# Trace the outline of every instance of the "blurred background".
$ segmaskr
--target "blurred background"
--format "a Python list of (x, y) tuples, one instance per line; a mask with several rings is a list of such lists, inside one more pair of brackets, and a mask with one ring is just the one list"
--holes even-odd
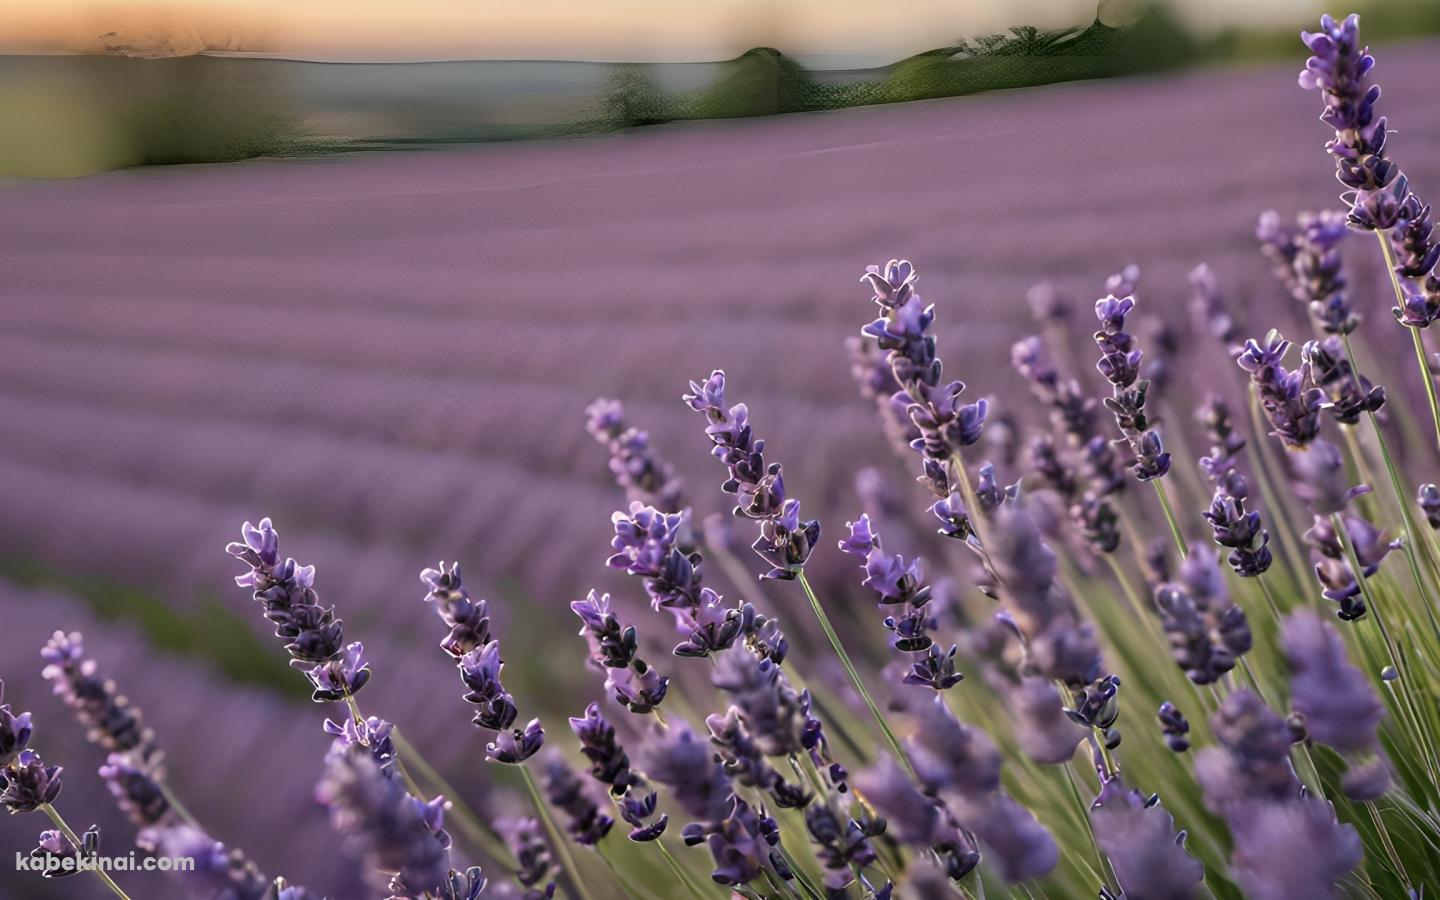
[[(244, 520), (274, 516), (284, 553), (318, 566), (317, 586), (375, 662), (365, 709), (396, 720), (473, 806), (504, 811), (509, 774), (488, 766), (417, 573), (440, 559), (461, 561), (471, 590), (490, 598), (523, 715), (540, 714), (557, 743), (568, 739), (563, 719), (602, 694), (566, 605), (592, 587), (612, 591), (662, 662), (672, 639), (635, 584), (606, 569), (610, 512), (625, 505), (582, 413), (595, 396), (615, 396), (680, 473), (698, 515), (729, 509), (699, 419), (679, 402), (688, 381), (723, 366), (791, 486), (827, 532), (813, 565), (818, 585), (864, 655), (885, 653), (873, 606), (831, 541), (867, 502), (855, 483), (885, 484), (903, 508), (919, 509), (908, 460), (897, 458), (853, 382), (843, 341), (871, 318), (863, 266), (906, 255), (918, 263), (948, 369), (1020, 426), (1041, 418), (1007, 361), (1010, 343), (1034, 329), (1024, 293), (1048, 278), (1076, 299), (1076, 354), (1088, 351), (1086, 309), (1111, 271), (1140, 263), (1143, 308), (1173, 326), (1181, 378), (1188, 336), (1186, 272), (1208, 261), (1242, 319), (1253, 300), (1280, 294), (1250, 236), (1259, 211), (1327, 207), (1337, 194), (1315, 100), (1294, 83), (1318, 3), (914, 3), (914, 10), (847, 2), (620, 2), (284, 4), (15, 0), (0, 16), (0, 522), (0, 672), (7, 701), (37, 714), (36, 747), (68, 770), (61, 807), (73, 825), (102, 824), (111, 850), (127, 847), (130, 834), (93, 772), (102, 759), (40, 677), (39, 648), (55, 629), (84, 631), (90, 652), (145, 714), (168, 752), (174, 788), (218, 839), (243, 849), (262, 867), (342, 899), (359, 891), (311, 792), (328, 740), (315, 707), (222, 551)], [(1376, 74), (1412, 181), (1440, 179), (1440, 160), (1415, 150), (1439, 139), (1440, 5), (1361, 2), (1368, 39), (1387, 42)], [(706, 572), (724, 593), (748, 592), (783, 619), (799, 655), (818, 641), (793, 585), (754, 586), (748, 529), (737, 529), (740, 565)], [(0, 897), (101, 897), (89, 882), (45, 883), (0, 865)], [(1360, 253), (1351, 265), (1357, 306), (1388, 318), (1382, 269)], [(0, 822), (0, 853), (29, 848), (38, 824), (23, 817)], [(132, 874), (132, 897), (175, 897), (169, 881)], [(1200, 445), (1186, 410), (1175, 410), (1178, 454)], [(1285, 320), (1244, 322), (1249, 334), (1299, 326), (1301, 309)], [(916, 522), (914, 546), (959, 571)]]

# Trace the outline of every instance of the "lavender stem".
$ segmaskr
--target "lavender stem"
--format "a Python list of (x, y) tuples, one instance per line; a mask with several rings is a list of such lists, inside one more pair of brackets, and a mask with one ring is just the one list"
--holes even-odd
[(522, 762), (519, 766), (524, 783), (531, 796), (533, 804), (541, 818), (549, 838), (561, 860), (562, 865), (571, 884), (571, 890), (583, 900), (593, 900), (580, 876), (578, 868), (562, 833), (555, 824), (548, 805), (540, 793), (528, 766)]
[(913, 765), (869, 693), (842, 644), (819, 600), (802, 570), (797, 577), (826, 636), (856, 689), (869, 709), (898, 760), (910, 775), (914, 776)]
[(1158, 497), (1177, 548), (1182, 559), (1188, 557), (1189, 553), (1188, 546), (1173, 511), (1163, 479), (1150, 479)]
[[(70, 842), (72, 846), (77, 848), (84, 846), (83, 842), (68, 825), (53, 806), (47, 803), (40, 806), (53, 823)], [(96, 874), (116, 896), (125, 900), (131, 900), (128, 896), (113, 880), (103, 867), (97, 865), (93, 870)]]

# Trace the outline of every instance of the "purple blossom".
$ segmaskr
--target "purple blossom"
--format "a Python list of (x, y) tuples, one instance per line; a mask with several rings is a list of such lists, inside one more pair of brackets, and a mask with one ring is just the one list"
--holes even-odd
[[(1310, 737), (1343, 753), (1369, 755), (1379, 752), (1378, 728), (1384, 709), (1365, 675), (1347, 660), (1343, 642), (1333, 627), (1308, 610), (1298, 610), (1286, 618), (1282, 633), (1284, 651), (1292, 673), (1291, 700), (1294, 709), (1304, 716)], [(1366, 788), (1375, 787), (1375, 778), (1367, 777), (1363, 783)], [(1386, 769), (1382, 764), (1379, 771), (1383, 775)], [(1374, 797), (1356, 797), (1362, 801)]]
[(1308, 366), (1302, 362), (1301, 367), (1293, 371), (1286, 370), (1282, 364), (1291, 344), (1273, 330), (1262, 343), (1248, 339), (1237, 359), (1238, 365), (1250, 374), (1252, 385), (1275, 435), (1289, 448), (1303, 448), (1319, 435), (1320, 413), (1325, 400), (1325, 393), (1317, 388), (1307, 386), (1310, 382)]
[(864, 336), (875, 340), (879, 348), (886, 351), (886, 358), (899, 389), (892, 397), (892, 405), (903, 406), (918, 433), (910, 445), (934, 466), (926, 480), (938, 498), (945, 499), (953, 490), (945, 473), (963, 448), (980, 440), (989, 406), (985, 398), (968, 405), (959, 400), (966, 388), (962, 381), (942, 381), (942, 365), (936, 352), (936, 338), (929, 332), (934, 320), (934, 307), (925, 305), (916, 288), (918, 276), (910, 261), (892, 260), (884, 267), (870, 266), (861, 280), (870, 286), (881, 315), (861, 330)]
[[(1362, 590), (1338, 535), (1333, 518), (1317, 516), (1312, 527), (1304, 533), (1304, 541), (1310, 549), (1310, 555), (1325, 598), (1338, 604), (1337, 617), (1344, 621), (1354, 621), (1363, 617), (1367, 611)], [(1377, 572), (1382, 561), (1400, 543), (1387, 541), (1385, 532), (1357, 515), (1341, 515), (1344, 529), (1361, 567), (1360, 577), (1369, 578)]]
[(1321, 91), (1326, 106), (1320, 119), (1335, 130), (1335, 138), (1326, 144), (1326, 149), (1336, 159), (1337, 177), (1346, 187), (1362, 190), (1385, 186), (1397, 175), (1396, 170), (1384, 157), (1387, 130), (1385, 117), (1375, 115), (1375, 105), (1380, 96), (1380, 87), (1367, 84), (1375, 60), (1359, 42), (1357, 14), (1338, 22), (1327, 15), (1321, 18), (1319, 33), (1301, 32), (1301, 39), (1312, 53), (1299, 77), (1301, 88)]
[(1433, 483), (1422, 484), (1418, 490), (1416, 501), (1421, 510), (1426, 516), (1429, 526), (1433, 529), (1440, 530), (1440, 487)]
[(117, 805), (137, 828), (144, 828), (164, 823), (171, 812), (171, 806), (161, 785), (162, 774), (155, 763), (140, 762), (126, 753), (111, 753), (98, 772)]
[(58, 830), (46, 830), (41, 832), (36, 848), (30, 852), (29, 857), (45, 869), (42, 877), (55, 878), (70, 876), (85, 871), (81, 867), (87, 860), (93, 860), (99, 855), (99, 829), (93, 826), (80, 836), (81, 844), (78, 848), (65, 834)]
[(1364, 854), (1361, 841), (1353, 826), (1339, 823), (1330, 804), (1318, 797), (1308, 796), (1285, 803), (1256, 803), (1228, 820), (1234, 841), (1231, 868), (1245, 897), (1255, 900), (1290, 900), (1298, 897), (1322, 899), (1338, 896), (1334, 885), (1359, 864)]
[(326, 756), (324, 774), (316, 789), (317, 799), (329, 809), (333, 827), (354, 850), (366, 858), (367, 868), (378, 873), (376, 887), (385, 888), (399, 898), (422, 898), (427, 891), (433, 893), (449, 882), (449, 837), (440, 826), (441, 799), (430, 805), (408, 794), (398, 781), (385, 775), (364, 748), (338, 740)]
[(363, 747), (385, 776), (393, 776), (398, 760), (398, 753), (393, 738), (394, 725), (373, 715), (360, 721), (353, 716), (347, 716), (341, 724), (327, 719), (323, 726), (325, 732), (337, 738), (336, 742)]
[(361, 644), (344, 644), (342, 621), (335, 616), (333, 607), (322, 607), (314, 588), (314, 566), (301, 566), (291, 557), (279, 563), (278, 535), (269, 518), (262, 518), (257, 526), (245, 521), (241, 529), (242, 541), (228, 544), (225, 551), (249, 566), (251, 571), (235, 577), (236, 585), (251, 588), (267, 619), (274, 624), (276, 636), (287, 642), (285, 648), (292, 658), (291, 665), (304, 672), (315, 688), (313, 699), (317, 702), (335, 702), (356, 694), (369, 681), (370, 671), (361, 653)]
[(42, 675), (52, 683), (54, 692), (70, 707), (76, 718), (87, 730), (87, 738), (110, 751), (131, 753), (144, 760), (158, 754), (153, 733), (143, 722), (142, 716), (118, 690), (114, 682), (99, 675), (97, 661), (85, 658), (82, 634), (57, 631), (41, 650), (41, 656), (46, 662)]
[(1191, 288), (1189, 309), (1197, 330), (1207, 334), (1227, 348), (1234, 345), (1238, 339), (1240, 327), (1226, 307), (1225, 299), (1220, 289), (1218, 279), (1208, 265), (1202, 263), (1191, 270), (1188, 277)]
[(501, 819), (496, 825), (517, 860), (515, 879), (525, 890), (522, 900), (547, 900), (554, 895), (556, 888), (552, 878), (557, 869), (540, 823), (532, 818)]
[(674, 471), (672, 466), (655, 451), (646, 432), (627, 425), (623, 405), (620, 401), (600, 398), (586, 408), (586, 430), (609, 451), (609, 468), (617, 483), (626, 493), (629, 500), (670, 512), (677, 512), (685, 507), (683, 484)]
[(31, 713), (13, 714), (10, 704), (0, 704), (0, 769), (7, 767), (26, 749), (33, 732)]
[(1170, 702), (1165, 700), (1160, 706), (1157, 715), (1167, 746), (1172, 752), (1179, 753), (1186, 752), (1191, 745), (1188, 736), (1190, 729), (1190, 725), (1184, 714)]
[(935, 801), (921, 793), (912, 780), (889, 755), (881, 755), (874, 765), (856, 774), (853, 779), (857, 790), (887, 821), (886, 834), (903, 844), (916, 848), (929, 848), (942, 831), (943, 819)]
[[(1126, 318), (1135, 306), (1134, 297), (1126, 295), (1122, 299), (1112, 294), (1095, 302), (1095, 314), (1101, 325), (1094, 338), (1101, 355), (1096, 367), (1112, 386), (1112, 396), (1104, 400), (1105, 405), (1112, 413), (1135, 458), (1131, 471), (1139, 480), (1146, 481), (1165, 476), (1169, 469), (1171, 455), (1165, 451), (1159, 434), (1151, 428), (1145, 409), (1150, 380), (1140, 378), (1143, 355), (1131, 333), (1126, 330)], [(1135, 280), (1122, 274), (1114, 278), (1117, 284), (1128, 285)]]
[(812, 797), (803, 787), (789, 783), (766, 760), (764, 751), (748, 730), (740, 710), (733, 706), (723, 716), (714, 714), (707, 717), (706, 722), (717, 757), (727, 773), (740, 785), (764, 791), (769, 794), (779, 808), (799, 808), (808, 805)]
[(1104, 782), (1089, 811), (1089, 817), (1096, 841), (1114, 869), (1116, 878), (1128, 897), (1162, 900), (1185, 900), (1196, 896), (1204, 876), (1204, 866), (1184, 850), (1186, 832), (1176, 830), (1173, 817), (1160, 803), (1157, 794), (1146, 797), (1137, 790), (1128, 790), (1117, 774)]
[(1065, 714), (1063, 699), (1055, 685), (1044, 678), (1026, 677), (1013, 686), (1007, 694), (1008, 705), (1014, 718), (1015, 737), (1022, 751), (1034, 761), (1043, 765), (1059, 765), (1070, 761), (1078, 745), (1086, 737), (1088, 730)]
[(448, 568), (442, 560), (435, 569), (425, 568), (420, 574), (420, 579), (428, 588), (424, 601), (433, 604), (436, 612), (451, 630), (439, 646), (456, 660), (490, 641), (490, 620), (487, 601), (482, 598), (474, 601), (464, 586), (459, 563), (452, 563)]
[(1323, 408), (1341, 424), (1353, 426), (1358, 423), (1362, 415), (1379, 411), (1385, 403), (1386, 395), (1383, 387), (1375, 386), (1368, 380), (1354, 371), (1339, 338), (1333, 335), (1323, 341), (1309, 341), (1302, 348), (1302, 359), (1309, 368), (1314, 384), (1326, 394), (1328, 401)]
[(585, 846), (594, 846), (609, 833), (614, 823), (613, 818), (603, 814), (586, 786), (570, 769), (558, 752), (546, 755), (543, 768), (543, 787), (548, 802), (567, 816), (567, 832), (578, 843)]
[(61, 767), (45, 765), (37, 752), (25, 748), (7, 767), (0, 769), (0, 804), (13, 814), (35, 811), (54, 802), (62, 788)]

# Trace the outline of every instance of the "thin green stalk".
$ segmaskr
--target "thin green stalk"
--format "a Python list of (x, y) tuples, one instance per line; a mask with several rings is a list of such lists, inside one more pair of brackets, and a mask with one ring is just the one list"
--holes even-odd
[[(42, 804), (41, 808), (55, 825), (77, 850), (83, 846), (82, 841), (63, 819), (51, 804)], [(115, 895), (123, 900), (131, 900), (128, 896), (114, 881), (97, 860), (97, 864), (93, 871)]]
[(571, 889), (583, 900), (593, 900), (580, 874), (563, 834), (556, 825), (547, 804), (541, 794), (527, 766), (522, 763), (518, 766), (528, 792), (560, 859), (562, 867), (571, 883)]
[(1363, 804), (1367, 809), (1374, 824), (1391, 863), (1397, 875), (1401, 880), (1406, 890), (1408, 896), (1414, 896), (1414, 888), (1408, 873), (1400, 859), (1393, 844), (1387, 828), (1383, 821), (1374, 802), (1367, 802)]
[(419, 752), (403, 735), (400, 728), (395, 727), (391, 735), (398, 752), (401, 772), (412, 792), (419, 795), (419, 787), (406, 773), (404, 763), (406, 759), (435, 787), (451, 802), (450, 817), (458, 823), (457, 829), (463, 831), (486, 854), (497, 861), (506, 862), (512, 858), (503, 841), (471, 807), (460, 799), (460, 794)]
[(673, 873), (681, 882), (696, 900), (702, 900), (706, 896), (705, 892), (696, 886), (692, 880), (689, 873), (675, 858), (661, 840), (657, 839), (654, 843), (657, 847)]
[(1376, 602), (1365, 575), (1357, 553), (1339, 512), (1331, 515), (1332, 523), (1357, 583), (1375, 621), (1382, 638), (1390, 664), (1397, 674), (1404, 723), (1412, 732), (1415, 747), (1425, 758), (1432, 780), (1435, 778), (1436, 767), (1435, 760), (1428, 754), (1423, 729), (1419, 724), (1418, 706), (1413, 696), (1409, 667), (1402, 665), (1399, 653), (1380, 607)]
[(1074, 772), (1073, 762), (1067, 762), (1064, 766), (1067, 782), (1083, 823), (1093, 851), (1102, 870), (1101, 880), (1108, 886), (1113, 885), (1118, 893), (1123, 893), (1108, 858), (1100, 849), (1088, 813), (1088, 808), (1079, 789), (1078, 780)]
[[(1435, 384), (1430, 372), (1424, 344), (1419, 329), (1409, 328), (1419, 369), (1434, 423), (1437, 446), (1440, 447), (1440, 399), (1437, 395)], [(1405, 297), (1396, 269), (1397, 261), (1385, 231), (1376, 230), (1375, 234), (1380, 244), (1398, 306), (1404, 307)]]
[(815, 615), (832, 647), (857, 691), (867, 706), (896, 756), (897, 760), (913, 778), (914, 774), (913, 765), (866, 688), (806, 576), (802, 570), (797, 578), (810, 603)]
[(637, 896), (642, 897), (646, 900), (660, 900), (654, 894), (642, 887), (633, 883), (628, 877), (624, 875), (609, 857), (601, 842), (595, 845), (596, 854), (610, 872), (628, 900), (634, 900)]
[(1167, 490), (1161, 478), (1150, 479), (1158, 497), (1175, 543), (1182, 559), (1189, 556), (1188, 546), (1174, 513), (1169, 499)]

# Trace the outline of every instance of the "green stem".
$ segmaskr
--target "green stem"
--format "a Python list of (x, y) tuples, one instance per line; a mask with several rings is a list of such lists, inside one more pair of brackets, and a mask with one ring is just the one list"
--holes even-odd
[(1188, 546), (1173, 511), (1163, 479), (1157, 478), (1150, 480), (1158, 497), (1175, 543), (1182, 559), (1189, 556)]
[(522, 763), (518, 768), (535, 807), (554, 846), (574, 892), (583, 900), (593, 900), (590, 895), (563, 835), (556, 825), (548, 807), (539, 790), (527, 766)]
[(1108, 858), (1100, 849), (1088, 813), (1088, 806), (1083, 799), (1079, 789), (1077, 777), (1074, 772), (1073, 762), (1066, 762), (1064, 767), (1068, 784), (1083, 823), (1093, 851), (1102, 870), (1102, 879), (1108, 885), (1113, 885), (1117, 892), (1123, 893)]
[(703, 900), (705, 893), (695, 885), (688, 872), (675, 858), (664, 844), (662, 840), (658, 839), (654, 842), (674, 874), (694, 897), (698, 900)]
[[(78, 851), (83, 846), (82, 841), (66, 823), (51, 804), (42, 804), (41, 808), (55, 825)], [(123, 900), (130, 900), (127, 894), (119, 887), (105, 870), (98, 862), (93, 871), (115, 895)]]
[[(1440, 399), (1437, 395), (1435, 384), (1430, 372), (1423, 341), (1419, 329), (1408, 328), (1411, 334), (1414, 350), (1434, 423), (1437, 447), (1440, 447)], [(1397, 261), (1385, 231), (1376, 230), (1375, 234), (1380, 244), (1398, 306), (1404, 307), (1405, 298), (1399, 275), (1396, 270)]]
[(808, 599), (816, 617), (832, 647), (853, 684), (868, 708), (899, 762), (913, 778), (914, 774), (913, 765), (866, 688), (806, 576), (803, 571), (798, 574), (798, 580)]
[(1395, 849), (1386, 826), (1383, 821), (1374, 802), (1367, 802), (1364, 804), (1367, 808), (1391, 863), (1397, 875), (1402, 881), (1408, 896), (1414, 896), (1414, 888), (1409, 876)]

